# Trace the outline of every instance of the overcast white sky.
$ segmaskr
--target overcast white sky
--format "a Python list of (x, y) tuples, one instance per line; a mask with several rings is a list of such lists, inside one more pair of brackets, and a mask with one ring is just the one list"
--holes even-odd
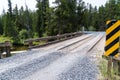
[[(103, 5), (105, 4), (107, 0), (82, 0), (86, 3), (90, 3), (94, 6), (98, 6)], [(8, 8), (8, 2), (7, 1), (9, 0), (0, 0), (0, 15), (3, 11), (3, 7), (5, 10), (6, 12)], [(11, 0), (13, 9), (17, 3), (19, 9), (21, 6), (25, 7), (25, 0)], [(35, 10), (36, 0), (26, 0), (26, 4), (28, 5), (28, 8), (32, 9), (30, 10)], [(54, 0), (48, 0), (50, 1), (50, 5), (54, 5), (51, 3), (55, 1)]]

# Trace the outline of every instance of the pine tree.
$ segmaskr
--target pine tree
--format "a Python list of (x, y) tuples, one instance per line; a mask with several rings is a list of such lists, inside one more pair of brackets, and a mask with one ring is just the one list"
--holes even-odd
[(38, 8), (37, 13), (38, 14), (37, 25), (36, 31), (38, 32), (40, 38), (42, 36), (45, 31), (45, 29), (47, 25), (48, 20), (47, 17), (47, 10), (49, 7), (49, 1), (47, 0), (37, 0), (37, 6), (36, 7)]
[(0, 18), (0, 35), (4, 34), (3, 33), (3, 21), (1, 16)]
[(15, 24), (15, 18), (13, 14), (12, 7), (12, 5), (11, 0), (8, 0), (8, 7), (9, 7), (8, 11), (5, 15), (4, 24), (4, 35), (7, 36), (12, 37), (15, 44), (16, 43), (18, 42), (18, 38), (15, 38), (18, 36), (18, 32), (17, 27)]
[(28, 11), (28, 6), (26, 5), (25, 18), (26, 22), (25, 20), (25, 25), (28, 31), (28, 35), (30, 39), (31, 38), (33, 37), (32, 28), (32, 20), (30, 16), (29, 9)]

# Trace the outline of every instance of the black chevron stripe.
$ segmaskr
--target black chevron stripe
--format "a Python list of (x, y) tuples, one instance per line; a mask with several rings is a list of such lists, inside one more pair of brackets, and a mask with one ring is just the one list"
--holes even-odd
[(120, 26), (119, 26), (116, 28), (110, 33), (106, 36), (106, 40), (107, 40), (111, 37), (117, 32), (120, 30)]
[(108, 56), (115, 56), (117, 53), (118, 55), (119, 49), (117, 49)]
[(113, 21), (112, 21), (108, 24), (107, 25), (107, 29), (111, 27), (111, 26), (118, 21), (115, 20)]
[(119, 43), (119, 37), (117, 37), (114, 41), (105, 47), (105, 51), (106, 51), (116, 44), (118, 41)]

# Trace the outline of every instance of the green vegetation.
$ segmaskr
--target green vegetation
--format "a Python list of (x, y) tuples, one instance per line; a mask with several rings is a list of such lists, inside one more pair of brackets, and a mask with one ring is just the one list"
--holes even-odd
[(27, 35), (29, 35), (26, 29), (22, 29), (19, 33), (19, 35), (18, 35), (21, 40), (25, 40), (26, 39), (30, 37)]
[(94, 7), (90, 4), (86, 4), (84, 1), (80, 0), (55, 0), (54, 4), (57, 6), (53, 7), (50, 7), (49, 4), (49, 0), (36, 0), (37, 2), (36, 6), (37, 10), (35, 11), (31, 11), (26, 4), (26, 9), (25, 7), (24, 9), (22, 5), (20, 9), (18, 9), (17, 5), (14, 7), (12, 7), (12, 3), (11, 0), (8, 0), (8, 10), (6, 13), (3, 9), (3, 13), (4, 14), (0, 15), (0, 35), (2, 35), (7, 38), (8, 37), (10, 37), (13, 43), (20, 43), (20, 44), (25, 40), (31, 38), (35, 38), (48, 36), (52, 36), (60, 34), (69, 33), (78, 31), (82, 31), (81, 30), (84, 25), (85, 29), (85, 30), (96, 31), (104, 31), (105, 29), (105, 24), (107, 20), (116, 19), (120, 19), (119, 13), (120, 9), (120, 0), (110, 0), (104, 5), (106, 6), (102, 6), (98, 7), (100, 8)]
[(38, 42), (33, 42), (33, 45), (39, 45), (47, 43), (46, 41), (42, 41)]
[(2, 43), (6, 41), (10, 41), (13, 42), (12, 38), (10, 37), (8, 37), (0, 36), (0, 43)]
[(101, 75), (100, 76), (100, 80), (106, 80), (108, 76), (107, 71), (107, 60), (103, 59), (104, 58), (99, 58), (99, 65), (98, 66), (100, 70)]
[(98, 61), (99, 59), (99, 62), (98, 67), (100, 71), (99, 80), (120, 80), (120, 76), (119, 76), (117, 67), (115, 68), (114, 69), (112, 65), (111, 71), (111, 75), (107, 72), (108, 68), (108, 60), (106, 59), (109, 59), (104, 57), (104, 58), (99, 57)]

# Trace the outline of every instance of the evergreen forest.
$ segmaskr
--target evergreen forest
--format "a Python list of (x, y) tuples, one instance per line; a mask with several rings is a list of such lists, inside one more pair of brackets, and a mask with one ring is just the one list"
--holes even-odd
[(15, 44), (22, 44), (24, 40), (32, 38), (38, 38), (42, 37), (58, 35), (62, 34), (75, 32), (83, 30), (82, 29), (82, 27), (84, 27), (86, 31), (105, 31), (105, 25), (107, 20), (115, 19), (118, 20), (120, 19), (120, 0), (111, 0), (107, 1), (105, 5), (101, 5), (100, 7), (92, 6), (92, 5), (81, 0), (54, 0), (56, 1), (52, 3), (56, 5), (54, 7), (50, 7), (49, 2), (49, 0), (36, 0), (37, 2), (36, 6), (37, 10), (34, 11), (30, 10), (28, 6), (26, 5), (25, 9), (22, 5), (20, 9), (18, 9), (18, 5), (17, 5), (14, 7), (12, 7), (12, 0), (8, 0), (8, 9), (6, 12), (3, 8), (3, 11), (1, 15), (0, 16), (0, 41), (4, 41), (6, 38), (10, 40)]

